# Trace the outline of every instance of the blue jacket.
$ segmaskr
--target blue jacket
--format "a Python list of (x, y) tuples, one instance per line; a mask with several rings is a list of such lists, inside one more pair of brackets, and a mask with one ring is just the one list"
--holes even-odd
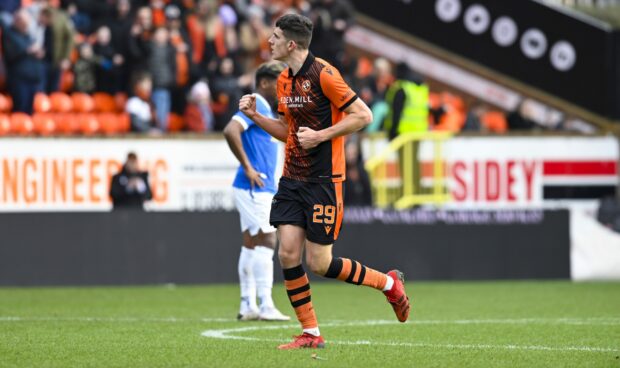
[(32, 55), (28, 54), (28, 49), (35, 41), (27, 34), (22, 33), (11, 27), (6, 29), (2, 35), (4, 58), (7, 71), (7, 76), (12, 79), (18, 81), (25, 81), (35, 83), (41, 81), (43, 74), (43, 62)]
[(21, 0), (1, 0), (0, 3), (0, 12), (7, 12), (13, 14), (21, 5)]

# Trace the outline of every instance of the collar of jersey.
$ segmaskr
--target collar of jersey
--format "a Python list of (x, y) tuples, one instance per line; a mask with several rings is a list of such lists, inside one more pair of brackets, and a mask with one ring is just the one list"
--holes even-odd
[(306, 74), (308, 70), (314, 61), (315, 60), (315, 56), (310, 52), (308, 52), (308, 55), (304, 62), (302, 66), (296, 75), (293, 75), (293, 71), (289, 66), (288, 72), (288, 76), (289, 78), (293, 78), (293, 77)]

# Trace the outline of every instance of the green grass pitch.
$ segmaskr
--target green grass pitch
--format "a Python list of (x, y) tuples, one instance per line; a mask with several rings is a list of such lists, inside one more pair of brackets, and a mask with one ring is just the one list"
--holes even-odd
[[(327, 347), (321, 350), (277, 351), (275, 347), (299, 332), (296, 321), (289, 323), (239, 322), (234, 320), (238, 305), (238, 289), (236, 285), (188, 286), (49, 288), (0, 288), (0, 367), (354, 367), (620, 367), (620, 283), (576, 283), (555, 281), (551, 282), (432, 282), (407, 283), (407, 288), (414, 300), (410, 323), (399, 324), (381, 294), (371, 289), (338, 283), (313, 283), (313, 300)], [(274, 289), (275, 301), (282, 311), (292, 316), (282, 285)], [(311, 357), (314, 352), (318, 353), (318, 359)]]

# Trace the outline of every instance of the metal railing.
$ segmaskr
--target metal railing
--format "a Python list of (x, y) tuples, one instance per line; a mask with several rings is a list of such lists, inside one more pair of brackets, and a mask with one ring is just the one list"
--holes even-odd
[[(374, 205), (381, 208), (392, 207), (398, 209), (405, 209), (417, 205), (430, 204), (441, 205), (452, 199), (448, 192), (443, 151), (443, 143), (453, 136), (451, 132), (423, 132), (421, 133), (408, 133), (400, 135), (390, 142), (383, 150), (366, 161), (365, 167), (369, 174), (373, 193)], [(422, 142), (429, 142), (433, 144), (432, 167), (432, 185), (429, 189), (422, 186), (422, 168), (419, 157), (419, 151)]]

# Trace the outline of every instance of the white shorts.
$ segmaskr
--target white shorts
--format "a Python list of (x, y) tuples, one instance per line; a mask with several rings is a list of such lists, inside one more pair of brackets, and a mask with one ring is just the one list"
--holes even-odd
[(269, 222), (270, 213), (272, 201), (274, 194), (267, 192), (256, 192), (233, 187), (233, 193), (235, 205), (240, 214), (241, 232), (248, 230), (251, 236), (257, 235), (260, 229), (264, 233), (271, 233), (276, 231), (276, 228), (271, 226)]

